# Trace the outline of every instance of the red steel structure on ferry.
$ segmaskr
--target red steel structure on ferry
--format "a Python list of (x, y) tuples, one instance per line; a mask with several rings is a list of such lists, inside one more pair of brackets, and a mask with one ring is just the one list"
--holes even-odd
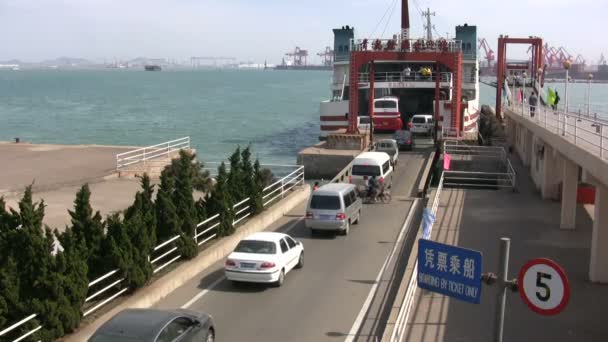
[[(461, 48), (454, 43), (445, 40), (431, 41), (409, 40), (409, 13), (407, 0), (402, 0), (402, 15), (401, 22), (402, 34), (400, 40), (392, 39), (382, 41), (378, 39), (370, 42), (372, 48), (368, 50), (368, 40), (364, 39), (359, 43), (352, 44), (350, 55), (349, 76), (350, 80), (349, 97), (348, 133), (359, 133), (358, 126), (359, 91), (359, 74), (365, 65), (369, 71), (370, 99), (374, 99), (374, 61), (399, 61), (426, 62), (434, 67), (436, 76), (435, 107), (435, 122), (442, 122), (439, 116), (440, 80), (439, 66), (443, 66), (451, 71), (453, 75), (453, 88), (451, 106), (451, 122), (442, 124), (455, 129), (456, 135), (460, 136), (463, 129), (462, 111), (463, 112), (461, 99), (462, 95), (462, 62), (463, 58)], [(373, 113), (373, 101), (369, 101), (370, 113)]]

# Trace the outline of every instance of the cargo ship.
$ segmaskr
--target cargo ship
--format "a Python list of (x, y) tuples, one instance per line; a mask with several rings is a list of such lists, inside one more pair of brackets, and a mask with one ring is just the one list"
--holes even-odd
[(476, 140), (480, 113), (479, 96), (479, 64), (477, 56), (477, 27), (466, 24), (455, 27), (455, 38), (432, 37), (430, 30), (425, 37), (413, 39), (409, 35), (409, 24), (408, 1), (402, 0), (402, 31), (389, 38), (371, 38), (355, 39), (355, 29), (349, 26), (334, 29), (334, 59), (331, 86), (331, 97), (320, 104), (321, 140), (328, 134), (346, 130), (350, 133), (358, 131), (357, 125), (371, 120), (375, 129), (381, 128), (385, 120), (374, 115), (373, 99), (390, 98), (397, 99), (398, 106), (395, 110), (401, 123), (390, 127), (409, 127), (413, 115), (432, 115), (439, 128), (438, 134), (454, 136)]
[(157, 65), (145, 65), (144, 67), (146, 71), (162, 71), (161, 66)]

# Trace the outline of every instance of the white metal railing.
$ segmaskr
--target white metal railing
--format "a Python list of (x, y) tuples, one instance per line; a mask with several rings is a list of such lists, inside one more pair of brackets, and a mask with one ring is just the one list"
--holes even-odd
[[(374, 72), (374, 82), (436, 82), (437, 73), (432, 71), (431, 75), (426, 75), (420, 72), (412, 72), (408, 73), (403, 71), (395, 71), (391, 72)], [(440, 72), (440, 82), (445, 83), (450, 83), (452, 80), (452, 73), (446, 72)], [(357, 80), (361, 83), (369, 83), (370, 81), (369, 72), (360, 72)]]
[[(0, 338), (0, 340), (5, 341), (10, 341), (5, 339), (7, 334), (33, 319), (37, 316), (37, 314), (33, 314), (15, 323), (7, 328), (3, 329), (0, 333), (0, 337), (5, 336), (5, 338)], [(12, 340), (14, 342), (21, 341), (30, 336), (42, 328), (39, 324), (37, 327), (30, 330)]]
[(217, 236), (217, 228), (220, 224), (220, 214), (216, 214), (198, 224), (195, 231), (195, 241), (199, 246), (209, 241)]
[(441, 133), (442, 137), (442, 140), (450, 139), (454, 139), (458, 138), (458, 131), (456, 128), (450, 127), (442, 127)]
[(251, 205), (250, 196), (234, 205), (233, 208), (235, 215), (233, 222), (233, 225), (235, 225), (251, 215)]
[(302, 185), (305, 183), (304, 172), (304, 166), (299, 166), (298, 168), (282, 178), (269, 185), (263, 189), (263, 194), (262, 198), (263, 202), (263, 207), (266, 207), (270, 204), (277, 199), (284, 197), (286, 193), (298, 185)]
[(600, 118), (599, 119), (588, 117), (579, 113), (565, 112), (559, 109), (555, 110), (551, 108), (543, 106), (531, 106), (523, 102), (517, 101), (508, 106), (512, 113), (527, 119), (532, 122), (546, 129), (552, 133), (563, 138), (600, 158), (604, 162), (608, 156), (608, 122)]
[[(408, 284), (407, 290), (396, 320), (395, 322), (395, 326), (390, 337), (390, 342), (399, 342), (403, 339), (403, 334), (407, 325), (413, 304), (415, 300), (415, 296), (417, 288), (417, 261), (414, 259), (414, 266)], [(431, 208), (431, 214), (436, 215), (438, 210), (441, 194), (443, 190), (444, 178), (442, 173)], [(431, 233), (434, 223), (429, 226), (429, 234)]]
[[(83, 306), (83, 317), (85, 317), (108, 303), (128, 290), (128, 288), (119, 286), (125, 279), (124, 277), (120, 277), (119, 269), (116, 269), (90, 282), (88, 286), (89, 290)], [(101, 295), (110, 291), (114, 291), (110, 295), (104, 298), (100, 297)]]
[(190, 137), (184, 137), (182, 138), (165, 142), (159, 144), (141, 148), (122, 153), (116, 155), (116, 171), (124, 170), (128, 166), (138, 163), (161, 157), (171, 158), (171, 153), (184, 149), (190, 149)]
[(178, 245), (177, 240), (179, 240), (181, 236), (180, 235), (176, 235), (165, 241), (161, 243), (154, 248), (151, 254), (148, 258), (149, 261), (153, 267), (153, 272), (154, 274), (158, 272), (172, 263), (178, 260), (182, 256), (178, 252)]
[(435, 40), (413, 39), (377, 39), (366, 38), (362, 39), (351, 39), (350, 44), (350, 51), (381, 51), (404, 52), (434, 51), (437, 52), (457, 52), (462, 50), (461, 41), (455, 40), (447, 40), (441, 39)]

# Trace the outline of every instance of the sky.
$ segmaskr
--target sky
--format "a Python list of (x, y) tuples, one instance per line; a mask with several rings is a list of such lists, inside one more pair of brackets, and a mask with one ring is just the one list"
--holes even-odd
[[(141, 56), (187, 60), (192, 56), (224, 56), (235, 57), (240, 61), (279, 63), (284, 53), (298, 46), (309, 51), (313, 62), (320, 59), (315, 55), (334, 42), (331, 29), (345, 25), (354, 26), (356, 38), (379, 37), (384, 32), (385, 39), (399, 31), (401, 0), (116, 0), (0, 0), (0, 60), (18, 59), (30, 62), (65, 56), (85, 58), (96, 61), (133, 58)], [(594, 65), (603, 51), (608, 57), (608, 39), (604, 38), (608, 8), (608, 0), (409, 0), (412, 36), (417, 37), (423, 34), (423, 19), (419, 12), (428, 7), (437, 14), (432, 18), (436, 34), (454, 36), (454, 26), (465, 23), (478, 26), (478, 37), (485, 37), (496, 52), (496, 39), (501, 33), (514, 37), (540, 36), (554, 46), (563, 46), (573, 55), (581, 54)], [(526, 48), (509, 51), (523, 58)]]

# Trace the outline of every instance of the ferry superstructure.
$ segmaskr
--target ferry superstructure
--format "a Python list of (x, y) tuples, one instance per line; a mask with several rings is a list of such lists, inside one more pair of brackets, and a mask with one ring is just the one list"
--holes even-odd
[[(402, 31), (391, 39), (371, 38), (355, 39), (354, 27), (345, 26), (333, 30), (335, 54), (331, 87), (331, 98), (320, 103), (321, 131), (325, 134), (348, 128), (347, 117), (352, 113), (359, 117), (370, 116), (370, 88), (374, 99), (390, 96), (399, 98), (399, 110), (405, 128), (413, 115), (420, 114), (433, 114), (439, 123), (442, 134), (468, 139), (476, 139), (480, 114), (479, 95), (479, 64), (477, 56), (477, 27), (466, 24), (455, 27), (455, 39), (425, 37), (418, 39), (409, 39), (409, 19), (407, 19), (407, 0), (402, 3), (404, 13), (402, 20)], [(357, 104), (351, 103), (353, 95), (357, 97)], [(357, 91), (352, 91), (355, 81)]]

